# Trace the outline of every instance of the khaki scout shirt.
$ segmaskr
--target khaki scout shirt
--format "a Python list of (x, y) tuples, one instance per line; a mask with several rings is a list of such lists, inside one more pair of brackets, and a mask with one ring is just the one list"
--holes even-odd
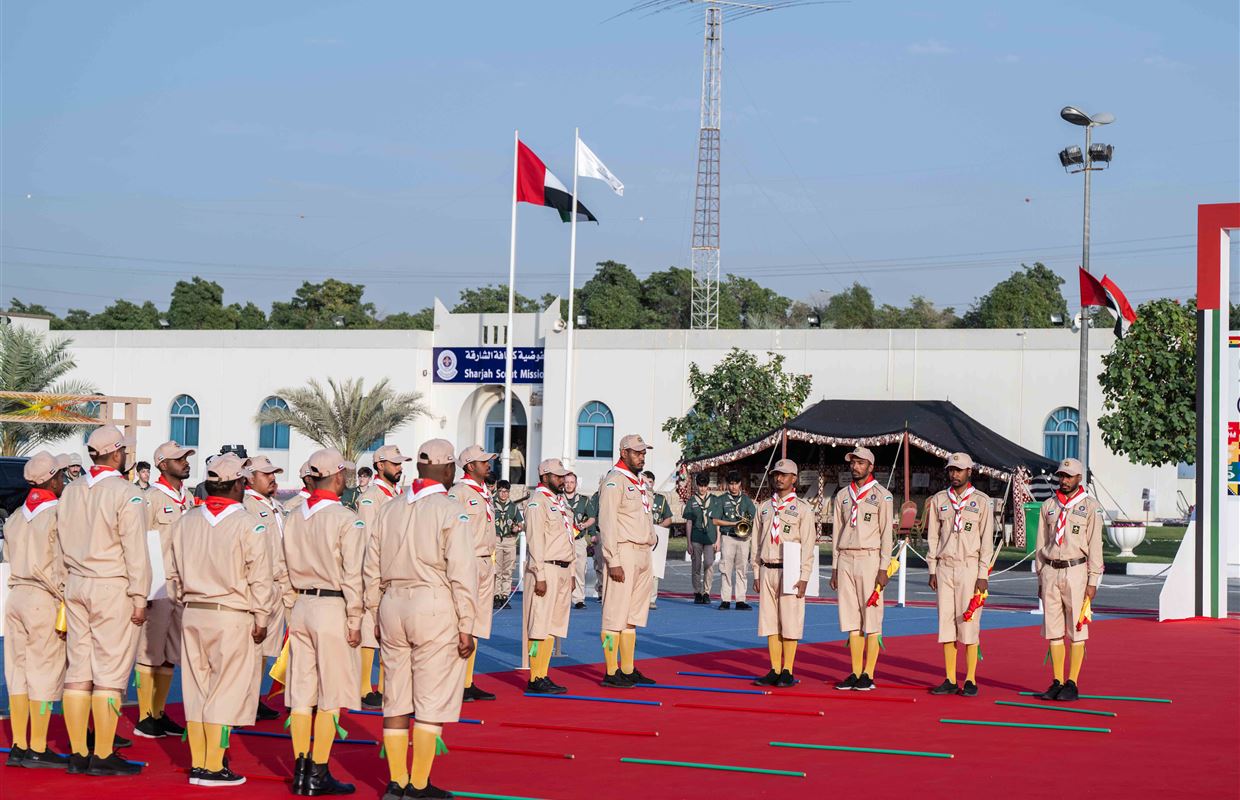
[(760, 562), (779, 563), (783, 561), (782, 542), (798, 542), (801, 546), (801, 559), (799, 565), (784, 564), (785, 571), (799, 566), (799, 581), (808, 581), (812, 572), (817, 566), (816, 532), (814, 510), (809, 502), (792, 494), (788, 498), (778, 516), (780, 527), (778, 532), (779, 544), (773, 540), (772, 529), (775, 518), (775, 506), (772, 499), (768, 499), (758, 506), (755, 528), (750, 540), (750, 559), (756, 577)]
[(1097, 587), (1103, 573), (1103, 549), (1104, 513), (1102, 507), (1092, 496), (1085, 494), (1072, 503), (1066, 524), (1062, 544), (1055, 545), (1055, 533), (1060, 508), (1056, 495), (1045, 501), (1040, 509), (1036, 543), (1035, 571), (1039, 572), (1049, 560), (1071, 561), (1080, 558), (1087, 558), (1088, 585)]
[(127, 592), (135, 608), (146, 608), (152, 578), (146, 540), (147, 522), (147, 502), (140, 490), (112, 469), (93, 479), (88, 471), (65, 488), (57, 509), (58, 527), (65, 566), (69, 574), (89, 578), (126, 578), (128, 585)]
[(210, 513), (205, 505), (184, 515), (171, 530), (169, 584), (178, 603), (198, 602), (219, 604), (230, 609), (253, 613), (255, 626), (269, 627), (274, 606), (273, 572), (269, 554), (268, 538), (274, 533), (270, 524), (248, 512), (242, 502), (225, 507), (218, 516)]
[(852, 502), (847, 485), (836, 493), (833, 505), (833, 537), (832, 568), (836, 565), (840, 550), (877, 550), (883, 570), (891, 557), (893, 545), (893, 497), (881, 484), (876, 484), (860, 500), (856, 526), (851, 525)]
[(976, 561), (977, 579), (987, 579), (994, 548), (994, 518), (991, 498), (975, 489), (965, 502), (961, 512), (962, 525), (959, 534), (954, 529), (955, 514), (947, 490), (940, 491), (931, 498), (927, 524), (928, 550), (927, 558), (929, 574), (935, 574), (940, 559), (962, 566), (971, 560)]
[(527, 567), (537, 581), (543, 581), (548, 561), (575, 562), (575, 553), (573, 542), (576, 529), (572, 519), (572, 512), (561, 505), (562, 497), (548, 498), (540, 489), (533, 491), (525, 507), (526, 539), (528, 552)]
[(297, 589), (321, 589), (343, 591), (349, 630), (360, 630), (363, 601), (362, 571), (366, 548), (365, 524), (338, 500), (319, 499), (311, 506), (309, 500), (301, 505), (286, 518), (283, 543), (274, 573), (282, 578), (285, 607), (291, 609), (297, 598)]
[(400, 495), (400, 490), (392, 486), (382, 479), (376, 476), (366, 488), (357, 496), (357, 514), (366, 525), (369, 532), (373, 532), (374, 524), (383, 505)]
[(377, 614), (382, 593), (389, 587), (402, 588), (432, 587), (449, 589), (456, 617), (458, 633), (471, 633), (476, 615), (477, 570), (472, 542), (468, 529), (469, 518), (461, 504), (448, 498), (445, 490), (441, 488), (418, 492), (406, 491), (399, 499), (384, 506), (376, 522), (376, 532), (369, 539), (365, 563), (366, 608)]
[(274, 583), (278, 586), (272, 593), (271, 621), (278, 619), (283, 601), (278, 585), (284, 579), (277, 571), (281, 562), (280, 557), (286, 513), (280, 502), (273, 497), (266, 497), (250, 489), (246, 488), (243, 504), (247, 512), (255, 516), (264, 527), (263, 538), (266, 545)]
[(284, 510), (286, 515), (291, 515), (292, 512), (303, 504), (309, 497), (309, 492), (302, 488), (294, 495), (282, 504)]
[[(657, 541), (651, 522), (651, 511), (647, 511), (642, 499), (645, 489), (640, 477), (634, 479), (614, 468), (607, 475), (599, 494), (599, 507), (598, 522), (605, 563), (618, 563), (618, 549), (621, 544), (628, 543), (651, 548)], [(647, 493), (648, 500), (653, 510), (653, 493)]]
[(493, 556), (497, 543), (494, 505), (491, 501), (471, 485), (461, 481), (452, 486), (448, 492), (448, 498), (462, 504), (469, 519), (466, 525), (473, 545), (475, 557), (486, 558)]
[[(179, 494), (157, 480), (144, 492), (147, 503), (147, 531), (156, 531), (159, 535), (165, 578), (170, 572), (170, 558), (171, 530), (174, 524), (190, 509), (195, 506), (195, 500), (182, 483)], [(174, 596), (170, 585), (168, 589), (169, 598)]]
[(30, 509), (25, 502), (7, 519), (4, 527), (5, 555), (11, 569), (8, 584), (10, 589), (17, 586), (35, 586), (63, 601), (66, 574), (60, 547), (57, 520), (58, 499), (49, 499)]

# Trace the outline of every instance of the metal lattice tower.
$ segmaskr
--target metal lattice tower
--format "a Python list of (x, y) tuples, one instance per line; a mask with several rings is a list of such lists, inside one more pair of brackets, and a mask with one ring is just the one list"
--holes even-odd
[(697, 160), (695, 201), (691, 248), (692, 289), (691, 329), (717, 329), (719, 320), (720, 241), (720, 141), (722, 62), (722, 7), (712, 4), (706, 6), (701, 104), (701, 116)]

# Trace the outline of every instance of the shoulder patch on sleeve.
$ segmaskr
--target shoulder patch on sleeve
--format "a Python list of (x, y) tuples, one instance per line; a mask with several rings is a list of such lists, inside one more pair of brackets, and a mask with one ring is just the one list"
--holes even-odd
[(456, 494), (450, 491), (447, 495), (448, 498), (454, 500), (458, 500), (458, 498)]
[(254, 532), (258, 533), (262, 533), (266, 531), (266, 525), (259, 524), (254, 527)]
[(129, 501), (132, 504), (137, 504), (144, 503), (147, 501), (143, 497), (139, 496), (132, 496)]
[(607, 487), (614, 487), (618, 485), (614, 482), (609, 481), (604, 485)]
[(364, 498), (360, 501), (362, 505), (373, 505), (373, 500), (369, 498)]
[(361, 520), (355, 520), (352, 527), (359, 528), (365, 528), (365, 523)]
[(538, 503), (537, 501), (530, 501), (527, 505), (528, 508), (537, 508), (539, 504)]
[(465, 514), (461, 514), (458, 516), (458, 520), (464, 522), (468, 522), (469, 520), (469, 516)]

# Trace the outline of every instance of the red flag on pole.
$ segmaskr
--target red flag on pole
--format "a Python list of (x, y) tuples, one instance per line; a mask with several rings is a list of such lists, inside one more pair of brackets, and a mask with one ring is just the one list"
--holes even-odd
[(1083, 308), (1095, 306), (1108, 308), (1116, 318), (1114, 331), (1117, 338), (1122, 338), (1123, 334), (1136, 319), (1136, 314), (1126, 297), (1116, 284), (1105, 275), (1100, 281), (1090, 273), (1079, 268), (1081, 304)]

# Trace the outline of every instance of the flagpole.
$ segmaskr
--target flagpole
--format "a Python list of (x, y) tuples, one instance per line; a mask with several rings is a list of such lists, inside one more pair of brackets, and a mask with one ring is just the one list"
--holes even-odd
[(580, 142), (579, 137), (579, 128), (575, 128), (572, 202), (570, 207), (571, 219), (567, 325), (564, 401), (565, 405), (563, 421), (563, 453), (569, 464), (573, 463), (577, 449), (570, 446), (570, 440), (573, 403), (574, 336), (575, 320), (574, 304), (576, 243), (577, 235), (577, 218), (579, 155)]
[(510, 243), (510, 267), (509, 271), (505, 366), (503, 450), (501, 457), (501, 475), (504, 480), (510, 480), (511, 460), (512, 381), (514, 353), (513, 348), (515, 291), (516, 236), (517, 228), (517, 195), (519, 140), (519, 131), (514, 130), (514, 159)]

